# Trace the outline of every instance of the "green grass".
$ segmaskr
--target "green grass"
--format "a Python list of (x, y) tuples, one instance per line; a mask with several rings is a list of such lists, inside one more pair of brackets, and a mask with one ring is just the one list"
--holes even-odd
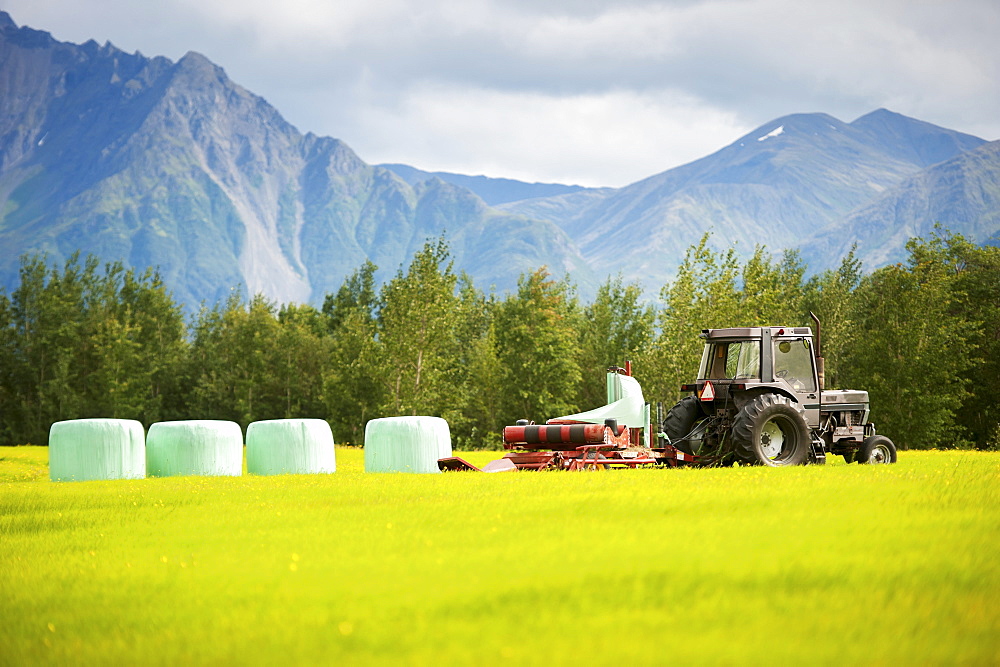
[[(185, 663), (624, 664), (631, 663), (846, 664), (1000, 663), (1000, 453), (902, 452), (896, 466), (827, 465), (785, 469), (747, 468), (434, 475), (364, 474), (360, 450), (338, 449), (338, 473), (326, 476), (181, 478), (69, 483), (48, 482), (44, 448), (0, 448), (0, 663)], [(483, 464), (496, 453), (470, 453), (467, 458)]]

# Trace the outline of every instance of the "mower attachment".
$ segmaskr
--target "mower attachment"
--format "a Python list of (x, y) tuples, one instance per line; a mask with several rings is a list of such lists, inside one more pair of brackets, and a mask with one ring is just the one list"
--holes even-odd
[(501, 459), (493, 461), (487, 464), (481, 469), (459, 457), (447, 457), (438, 460), (438, 466), (440, 471), (475, 471), (491, 473), (512, 471), (517, 469), (516, 465), (507, 459)]

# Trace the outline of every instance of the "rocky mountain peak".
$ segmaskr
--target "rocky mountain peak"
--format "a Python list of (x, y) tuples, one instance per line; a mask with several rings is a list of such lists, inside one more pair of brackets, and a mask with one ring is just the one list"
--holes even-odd
[(19, 47), (29, 49), (40, 49), (49, 48), (57, 43), (50, 33), (40, 30), (36, 30), (26, 26), (20, 28), (13, 20), (9, 14), (3, 13), (7, 20), (0, 19), (0, 37), (11, 42), (16, 43)]
[(0, 30), (5, 31), (11, 29), (16, 30), (18, 27), (16, 23), (13, 20), (9, 13), (4, 11), (0, 10)]
[(974, 149), (983, 144), (984, 140), (974, 136), (950, 130), (882, 108), (862, 116), (850, 124), (851, 127), (862, 132), (868, 141), (879, 147), (921, 167), (927, 167), (950, 159), (963, 152)]
[[(569, 266), (586, 280), (577, 252), (565, 242), (553, 248), (549, 239), (562, 236), (555, 224), (537, 221), (528, 226), (519, 217), (489, 209), (469, 190), (436, 186), (418, 192), (387, 170), (366, 165), (342, 140), (301, 134), (264, 100), (231, 81), (223, 69), (201, 54), (191, 51), (178, 62), (125, 54), (110, 45), (59, 43), (45, 33), (17, 27), (8, 19), (0, 37), (3, 61), (0, 79), (0, 245), (8, 250), (0, 258), (0, 286), (14, 283), (21, 253), (44, 251), (57, 263), (76, 250), (139, 267), (157, 266), (175, 294), (189, 309), (224, 298), (234, 286), (282, 302), (318, 302), (366, 259), (373, 259), (388, 277), (430, 238), (448, 230), (455, 256), (465, 258), (463, 266), (489, 286), (512, 287), (518, 277), (508, 267)], [(508, 235), (522, 242), (501, 255), (491, 253), (499, 244), (480, 242), (487, 231), (497, 237)]]
[(178, 68), (183, 71), (216, 77), (222, 80), (228, 80), (223, 68), (215, 64), (201, 53), (194, 51), (188, 51), (177, 63)]

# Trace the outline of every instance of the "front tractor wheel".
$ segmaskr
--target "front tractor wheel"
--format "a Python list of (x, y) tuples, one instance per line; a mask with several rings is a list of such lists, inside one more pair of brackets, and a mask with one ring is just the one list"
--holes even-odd
[(887, 464), (896, 463), (897, 459), (897, 452), (894, 444), (888, 437), (881, 435), (874, 435), (865, 439), (858, 451), (856, 457), (857, 462), (863, 464)]
[(808, 461), (810, 442), (809, 432), (803, 408), (785, 396), (774, 394), (762, 394), (745, 405), (735, 418), (732, 432), (735, 453), (739, 459), (747, 463), (771, 466), (802, 465)]

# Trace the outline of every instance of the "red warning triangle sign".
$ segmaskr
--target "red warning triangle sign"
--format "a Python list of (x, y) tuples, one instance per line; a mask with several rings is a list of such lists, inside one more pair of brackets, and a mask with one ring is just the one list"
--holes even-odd
[(714, 400), (715, 396), (715, 391), (713, 386), (710, 381), (706, 381), (700, 396), (700, 400), (705, 401), (710, 401)]

